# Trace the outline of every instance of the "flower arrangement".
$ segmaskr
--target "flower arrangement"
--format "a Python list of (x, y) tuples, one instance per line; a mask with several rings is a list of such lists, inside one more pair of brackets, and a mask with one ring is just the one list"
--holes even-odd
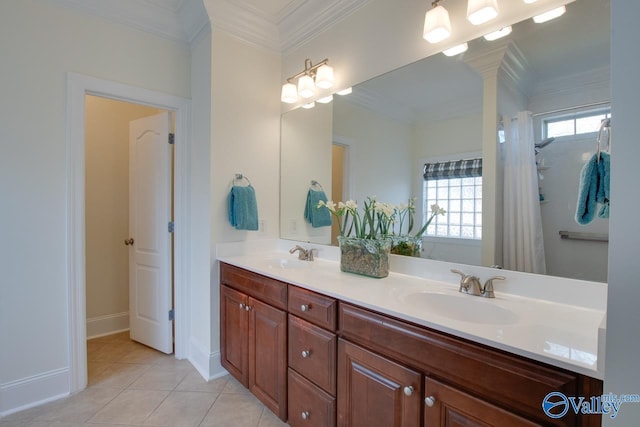
[(340, 236), (347, 237), (351, 236), (363, 239), (385, 239), (391, 233), (395, 215), (395, 207), (390, 204), (378, 202), (374, 197), (368, 197), (364, 203), (364, 208), (362, 213), (358, 210), (358, 206), (356, 202), (352, 200), (345, 202), (339, 202), (337, 205), (332, 201), (325, 202), (321, 200), (316, 207), (320, 208), (325, 207), (336, 217), (338, 224)]
[[(428, 227), (434, 219), (436, 215), (445, 215), (446, 211), (437, 204), (431, 205), (431, 215), (419, 230), (413, 235), (411, 235), (415, 224), (414, 218), (415, 212), (415, 198), (411, 198), (407, 204), (398, 205), (395, 209), (395, 215), (398, 225), (398, 233), (393, 233), (391, 237), (392, 241), (391, 253), (400, 255), (415, 256), (420, 256), (422, 245), (422, 237)], [(403, 232), (405, 224), (406, 226), (406, 233)]]

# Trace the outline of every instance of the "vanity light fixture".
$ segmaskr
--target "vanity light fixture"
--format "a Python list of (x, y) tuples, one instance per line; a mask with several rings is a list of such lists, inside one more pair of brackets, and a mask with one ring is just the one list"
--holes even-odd
[(468, 43), (464, 43), (445, 50), (442, 53), (447, 56), (452, 57), (450, 56), (455, 56), (464, 52), (468, 50)]
[(538, 0), (523, 0), (524, 3), (529, 4), (535, 3)]
[(343, 96), (348, 95), (352, 93), (352, 87), (348, 87), (335, 93), (338, 95)]
[(443, 6), (439, 5), (440, 0), (435, 0), (432, 4), (432, 8), (426, 12), (425, 17), (423, 36), (424, 39), (431, 43), (437, 43), (448, 38), (451, 34), (451, 25), (448, 11)]
[(306, 99), (312, 97), (316, 92), (316, 86), (324, 90), (333, 86), (333, 81), (334, 75), (332, 67), (328, 65), (328, 59), (325, 59), (317, 64), (313, 65), (310, 59), (305, 59), (305, 69), (301, 72), (288, 78), (286, 83), (282, 86), (281, 101), (287, 103), (293, 103), (297, 101), (299, 96)]
[(333, 95), (329, 95), (329, 96), (318, 99), (317, 98), (317, 102), (324, 104), (329, 103), (333, 100)]
[(506, 36), (510, 34), (512, 32), (512, 28), (510, 25), (499, 30), (484, 35), (484, 38), (488, 41), (493, 41)]
[(533, 17), (533, 21), (536, 23), (543, 23), (561, 16), (567, 11), (565, 6), (560, 7), (556, 8), (541, 14)]
[(497, 0), (468, 0), (467, 13), (467, 19), (474, 25), (480, 25), (498, 16), (498, 11)]

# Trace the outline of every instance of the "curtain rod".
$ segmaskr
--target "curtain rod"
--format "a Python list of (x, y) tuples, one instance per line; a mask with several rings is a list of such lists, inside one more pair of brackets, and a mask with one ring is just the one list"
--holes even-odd
[(607, 105), (611, 103), (610, 101), (599, 101), (593, 103), (585, 104), (577, 106), (564, 108), (560, 109), (532, 114), (533, 117), (564, 112), (569, 111), (585, 108), (599, 106), (603, 105)]

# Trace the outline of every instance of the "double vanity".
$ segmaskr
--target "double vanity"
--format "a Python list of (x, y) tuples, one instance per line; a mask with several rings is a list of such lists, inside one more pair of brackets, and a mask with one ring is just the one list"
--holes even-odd
[(566, 280), (554, 280), (524, 273), (505, 272), (505, 281), (494, 281), (494, 299), (463, 292), (462, 277), (449, 271), (453, 268), (487, 281), (497, 270), (395, 256), (391, 260), (391, 274), (382, 280), (340, 272), (336, 248), (321, 247), (314, 261), (302, 261), (287, 252), (292, 242), (277, 241), (273, 246), (245, 251), (238, 247), (219, 248), (220, 274), (221, 349), (222, 365), (281, 419), (293, 426), (406, 426), (463, 425), (526, 426), (537, 425), (600, 426), (600, 416), (569, 412), (557, 419), (544, 413), (542, 402), (551, 391), (588, 399), (602, 394), (604, 331), (606, 285)]

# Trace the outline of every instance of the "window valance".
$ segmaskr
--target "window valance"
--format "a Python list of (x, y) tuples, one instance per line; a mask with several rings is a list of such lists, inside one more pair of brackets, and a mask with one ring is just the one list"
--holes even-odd
[(426, 163), (424, 166), (423, 175), (425, 180), (451, 179), (456, 178), (463, 178), (478, 177), (482, 176), (482, 158), (476, 158), (474, 159), (469, 159), (431, 163)]

